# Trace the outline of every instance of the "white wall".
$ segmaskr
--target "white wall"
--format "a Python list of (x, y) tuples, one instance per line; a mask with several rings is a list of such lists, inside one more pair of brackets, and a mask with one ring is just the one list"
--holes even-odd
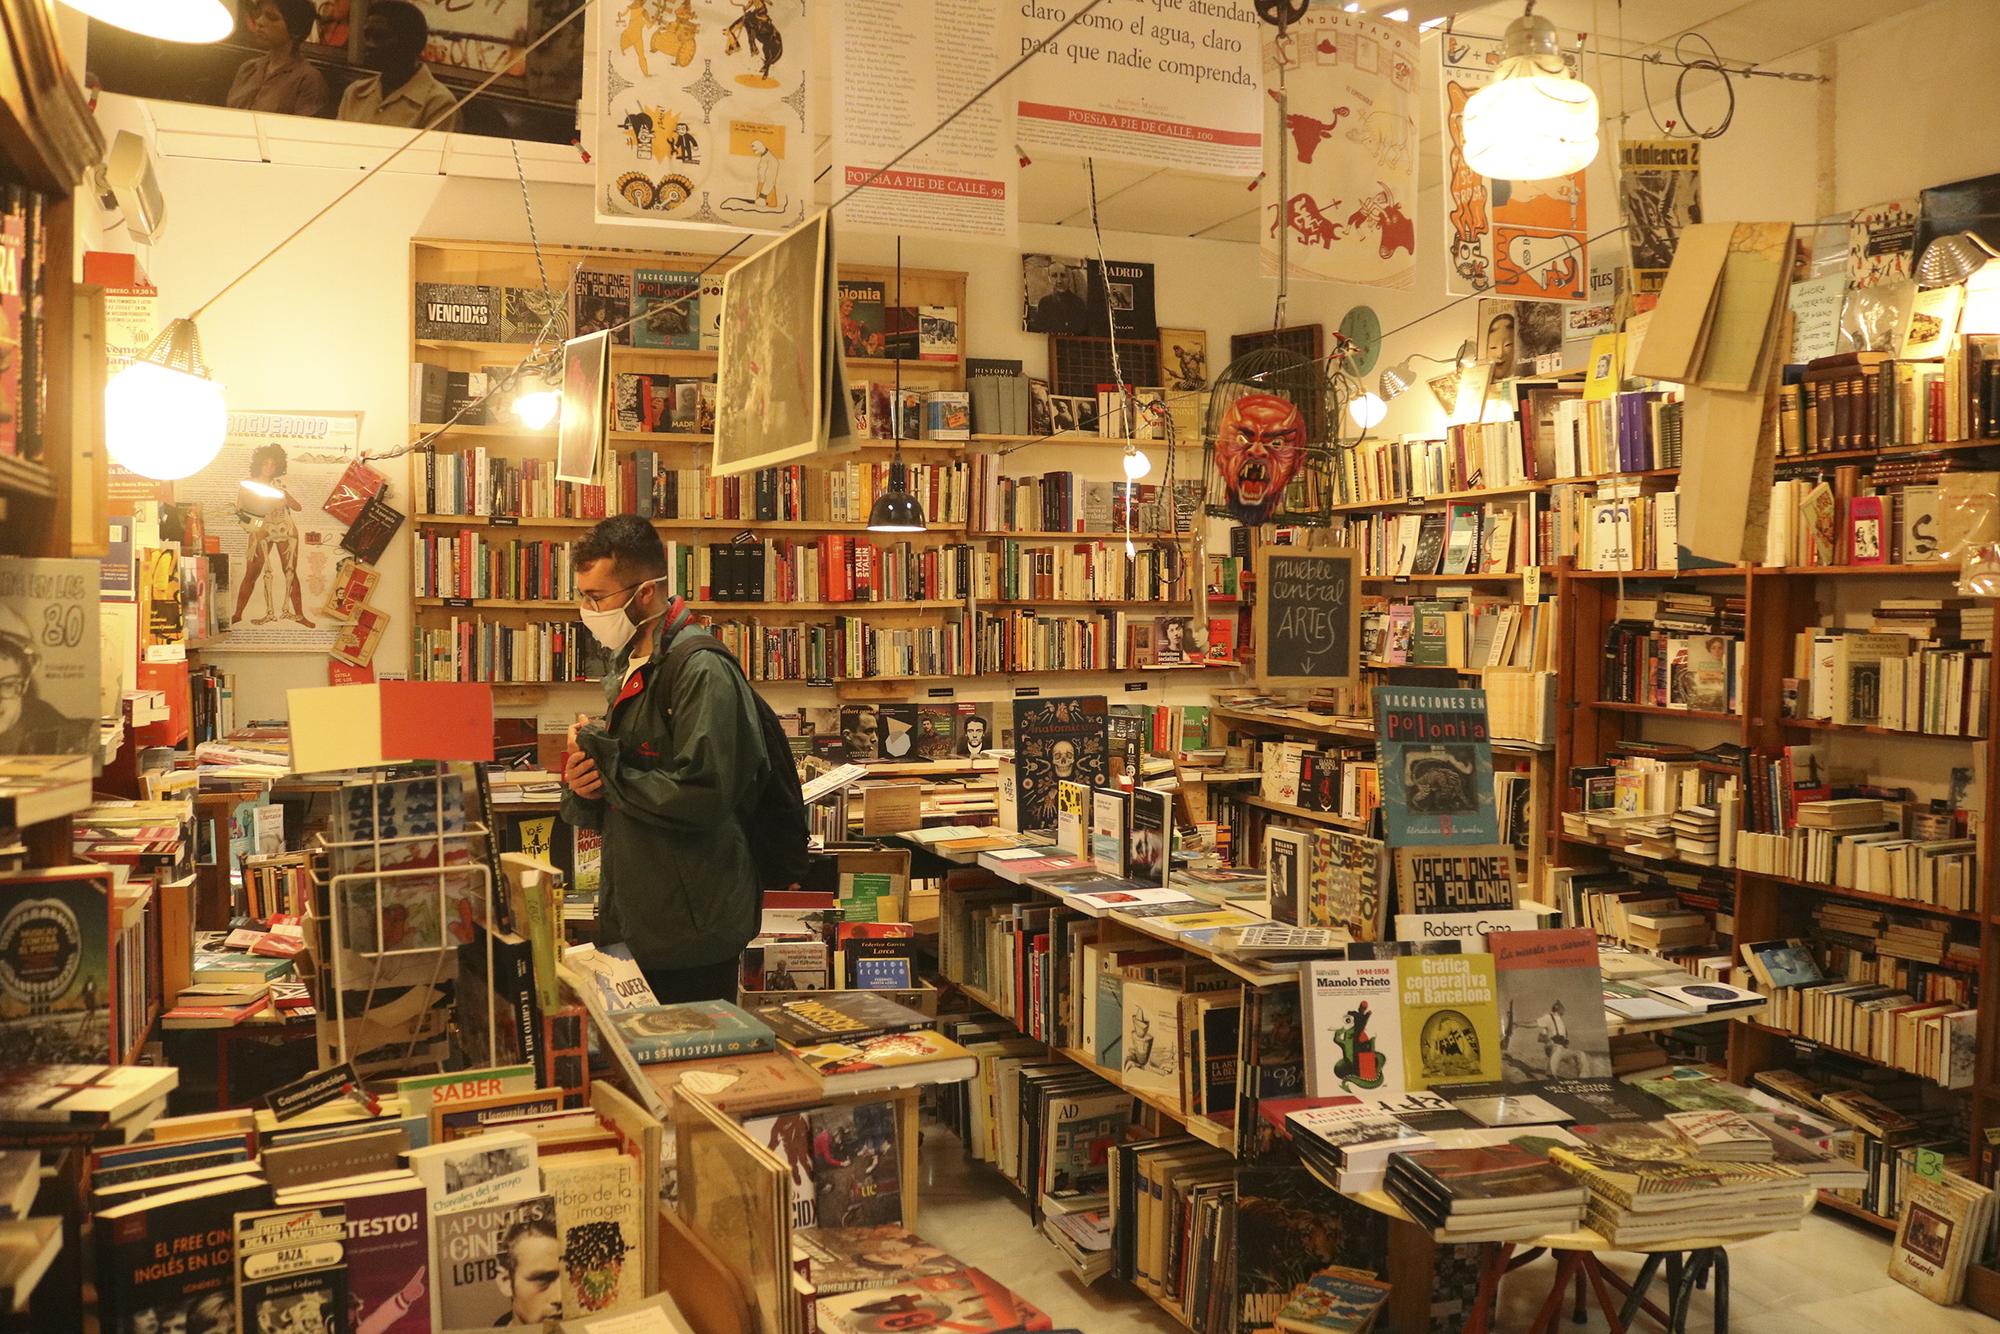
[[(1939, 1), (1786, 62), (1788, 68), (1838, 73), (1835, 86), (1739, 78), (1734, 122), (1726, 136), (1702, 146), (1706, 216), (1797, 221), (2000, 167), (2000, 138), (1984, 130), (2000, 111), (2000, 30), (1989, 0)], [(412, 237), (520, 241), (527, 234), (515, 183), (416, 175), (388, 170), (202, 318), (205, 348), (235, 407), (362, 410), (367, 448), (386, 448), (407, 439), (408, 243)], [(145, 260), (170, 316), (200, 301), (352, 181), (350, 171), (172, 158), (161, 164), (173, 225)], [(1207, 330), (1214, 368), (1224, 363), (1228, 334), (1270, 326), (1275, 283), (1261, 276), (1253, 246), (1206, 240), (1115, 233), (1104, 238), (1109, 256), (1156, 263), (1160, 323)], [(966, 346), (971, 355), (1020, 358), (1034, 374), (1045, 369), (1045, 339), (1019, 331), (1019, 251), (1095, 254), (1089, 229), (1025, 226), (1017, 249), (913, 239), (903, 249), (906, 264), (968, 271)], [(1438, 191), (1433, 184), (1420, 199), (1418, 282), (1406, 293), (1301, 282), (1292, 292), (1287, 322), (1336, 324), (1353, 304), (1369, 303), (1390, 329), (1443, 305)], [(1585, 65), (1607, 113), (1606, 150), (1588, 179), (1593, 232), (1616, 225), (1612, 167), (1621, 116), (1630, 137), (1653, 137), (1635, 66), (1609, 61)], [(324, 682), (323, 659), (308, 655), (211, 654), (236, 675), (242, 716), (280, 715), (285, 687)], [(631, 228), (596, 228), (582, 186), (535, 185), (535, 212), (547, 242), (638, 245)], [(1386, 362), (1417, 350), (1447, 357), (1473, 329), (1474, 305), (1467, 301), (1386, 342)], [(383, 570), (397, 620), (377, 659), (384, 671), (408, 666), (408, 540), (398, 540)], [(1116, 452), (1042, 446), (1013, 456), (1022, 473), (1064, 466), (1105, 478), (1116, 474)], [(1398, 399), (1379, 434), (1432, 431), (1440, 416), (1422, 391)], [(1714, 82), (1695, 79), (1687, 107), (1696, 123), (1712, 122), (1723, 102)], [(851, 234), (845, 254), (881, 263), (893, 258), (892, 238)], [(660, 248), (719, 250), (712, 236), (661, 230)], [(1429, 44), (1424, 48), (1426, 130), (1436, 130)], [(132, 116), (120, 98), (105, 98), (107, 119)], [(1199, 450), (1188, 449), (1180, 466), (1199, 468)], [(1653, 94), (1665, 95), (1668, 81), (1653, 73)], [(1006, 693), (981, 682), (980, 695)]]

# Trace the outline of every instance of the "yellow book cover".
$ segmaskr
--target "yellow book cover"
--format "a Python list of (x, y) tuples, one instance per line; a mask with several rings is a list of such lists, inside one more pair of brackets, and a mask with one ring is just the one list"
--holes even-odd
[(1417, 955), (1399, 957), (1396, 961), (1401, 1004), (1407, 1088), (1414, 1089), (1500, 1079), (1500, 1046), (1494, 965), (1491, 955)]
[(1612, 398), (1619, 392), (1624, 376), (1625, 344), (1624, 335), (1619, 333), (1594, 335), (1591, 343), (1583, 398), (1592, 401)]

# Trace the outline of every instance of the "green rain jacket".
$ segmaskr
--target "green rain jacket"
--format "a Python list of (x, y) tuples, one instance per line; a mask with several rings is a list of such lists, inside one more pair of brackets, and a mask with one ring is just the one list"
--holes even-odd
[(703, 652), (686, 657), (670, 690), (663, 671), (667, 648), (680, 636), (709, 633), (688, 623), (684, 611), (676, 605), (650, 658), (626, 679), (629, 648), (604, 679), (606, 722), (579, 729), (576, 746), (596, 762), (605, 783), (600, 797), (586, 800), (565, 789), (560, 814), (573, 825), (603, 832), (600, 926), (604, 943), (624, 942), (641, 967), (658, 970), (712, 965), (738, 956), (758, 929), (760, 896), (744, 820), (765, 780), (768, 761), (750, 688), (737, 669), (719, 653)]

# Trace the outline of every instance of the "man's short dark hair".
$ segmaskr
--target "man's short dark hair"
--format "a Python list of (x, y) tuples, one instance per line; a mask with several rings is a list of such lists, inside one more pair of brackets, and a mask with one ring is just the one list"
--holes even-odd
[(409, 0), (374, 0), (367, 11), (371, 18), (379, 16), (394, 29), (397, 37), (419, 52), (427, 42), (429, 35), (428, 21), (423, 11)]
[(659, 534), (646, 519), (630, 514), (621, 514), (603, 520), (594, 527), (577, 546), (574, 556), (575, 565), (580, 568), (608, 558), (612, 561), (614, 570), (622, 576), (649, 578), (666, 574), (668, 567), (664, 546)]
[(547, 1217), (538, 1215), (518, 1220), (502, 1231), (498, 1239), (496, 1258), (501, 1269), (511, 1275), (517, 1267), (518, 1262), (514, 1253), (514, 1248), (519, 1240), (531, 1236), (538, 1236), (550, 1240), (559, 1240), (555, 1223)]

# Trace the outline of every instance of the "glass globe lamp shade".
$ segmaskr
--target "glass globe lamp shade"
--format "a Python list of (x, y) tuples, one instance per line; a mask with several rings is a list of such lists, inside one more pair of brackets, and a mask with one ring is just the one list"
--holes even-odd
[(1349, 406), (1350, 418), (1365, 431), (1372, 429), (1383, 421), (1387, 413), (1387, 404), (1381, 396), (1370, 392), (1358, 395)]
[(1571, 77), (1556, 46), (1555, 29), (1547, 20), (1530, 16), (1512, 22), (1505, 37), (1504, 56), (1492, 82), (1474, 92), (1462, 112), (1466, 164), (1483, 177), (1513, 181), (1535, 181), (1568, 175), (1588, 165), (1599, 153), (1599, 111), (1596, 95), (1582, 80)]
[(545, 389), (526, 393), (517, 398), (514, 404), (515, 414), (523, 424), (532, 429), (542, 429), (554, 421), (560, 409), (561, 397), (557, 391)]
[(209, 377), (194, 324), (185, 319), (173, 321), (150, 346), (145, 356), (117, 373), (105, 388), (105, 429), (107, 449), (114, 461), (131, 471), (157, 480), (178, 480), (201, 470), (218, 456), (226, 435), (227, 413), (222, 386)]
[(220, 0), (65, 0), (70, 7), (102, 22), (146, 36), (183, 43), (213, 43), (227, 37), (234, 26), (230, 11)]

